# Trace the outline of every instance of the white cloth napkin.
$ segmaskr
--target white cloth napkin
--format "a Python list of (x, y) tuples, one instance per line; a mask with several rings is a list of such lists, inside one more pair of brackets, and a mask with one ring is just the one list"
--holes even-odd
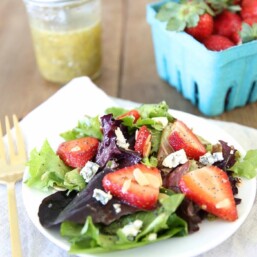
[[(34, 146), (42, 143), (42, 138), (47, 138), (49, 134), (57, 134), (71, 128), (76, 125), (78, 120), (84, 115), (86, 109), (88, 114), (93, 116), (102, 112), (108, 107), (118, 105), (127, 108), (131, 108), (136, 103), (108, 97), (103, 91), (96, 86), (86, 77), (82, 77), (74, 80), (62, 88), (45, 102), (39, 106), (25, 117), (21, 122), (21, 126), (26, 139), (29, 152)], [(34, 226), (27, 215), (23, 203), (21, 192), (21, 183), (16, 184), (16, 192), (23, 253), (23, 257), (62, 257), (71, 256), (44, 237)], [(233, 236), (217, 247), (201, 255), (205, 257), (218, 256), (222, 257), (225, 256), (237, 257), (246, 256), (256, 256), (257, 244), (257, 205), (255, 200), (255, 204), (245, 223), (241, 227)], [(222, 122), (209, 120), (219, 126), (229, 133), (247, 150), (257, 148), (257, 130), (233, 123)], [(5, 186), (0, 185), (0, 257), (11, 257), (9, 227), (6, 190)]]

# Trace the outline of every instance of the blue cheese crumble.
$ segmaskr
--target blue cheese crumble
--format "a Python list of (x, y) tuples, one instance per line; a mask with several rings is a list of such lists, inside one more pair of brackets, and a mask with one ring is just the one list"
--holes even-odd
[(85, 166), (81, 169), (80, 173), (84, 179), (87, 183), (92, 179), (97, 172), (100, 166), (96, 163), (89, 161), (88, 161)]
[(112, 196), (110, 192), (106, 193), (106, 192), (100, 189), (96, 189), (98, 188), (94, 189), (93, 193), (93, 197), (98, 201), (102, 203), (104, 205), (105, 205), (109, 202), (108, 201), (112, 199)]
[(202, 156), (200, 156), (199, 161), (201, 163), (205, 165), (209, 166), (215, 163), (216, 162), (224, 160), (222, 152), (216, 152), (212, 154), (209, 152), (208, 152)]
[(143, 224), (143, 221), (138, 219), (133, 222), (126, 225), (121, 229), (122, 233), (127, 237), (136, 237), (140, 231), (141, 228)]
[(121, 212), (121, 204), (117, 203), (115, 204), (113, 204), (113, 205), (115, 212), (116, 214), (117, 212), (117, 214)]
[(185, 149), (181, 149), (181, 150), (174, 152), (170, 154), (163, 160), (162, 165), (169, 168), (174, 168), (178, 166), (180, 164), (185, 164), (188, 160), (188, 159), (184, 150)]

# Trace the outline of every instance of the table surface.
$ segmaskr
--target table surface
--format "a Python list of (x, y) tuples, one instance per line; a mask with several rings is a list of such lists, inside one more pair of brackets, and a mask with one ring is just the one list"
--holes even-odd
[[(103, 31), (103, 61), (101, 77), (94, 82), (109, 95), (126, 99), (138, 102), (152, 102), (156, 103), (165, 100), (171, 108), (202, 116), (196, 107), (182, 97), (176, 90), (160, 79), (157, 73), (155, 64), (153, 47), (150, 28), (146, 21), (146, 5), (153, 1), (145, 0), (136, 1), (132, 0), (106, 0), (102, 1)], [(11, 0), (1, 0), (0, 7), (0, 15), (1, 19), (0, 28), (0, 119), (2, 120), (5, 115), (10, 115), (16, 113), (20, 119), (58, 90), (61, 86), (43, 80), (38, 71), (36, 64), (28, 22), (25, 8), (22, 0), (17, 1)], [(233, 110), (212, 118), (219, 120), (235, 122), (244, 125), (257, 128), (257, 103), (253, 103)]]

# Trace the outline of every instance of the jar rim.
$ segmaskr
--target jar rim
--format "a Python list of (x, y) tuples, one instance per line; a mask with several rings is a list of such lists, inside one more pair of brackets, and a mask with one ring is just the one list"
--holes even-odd
[(30, 3), (41, 6), (56, 5), (62, 5), (75, 4), (80, 3), (94, 1), (92, 0), (22, 0), (26, 3)]

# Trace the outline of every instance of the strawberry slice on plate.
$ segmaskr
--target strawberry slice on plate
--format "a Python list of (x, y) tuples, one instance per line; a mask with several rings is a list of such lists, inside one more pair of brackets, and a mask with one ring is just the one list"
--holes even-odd
[(142, 209), (150, 210), (155, 208), (158, 200), (159, 193), (159, 189), (162, 184), (162, 180), (160, 172), (157, 168), (151, 168), (146, 166), (142, 164), (137, 164), (132, 166), (126, 167), (105, 175), (102, 182), (104, 188), (106, 192), (110, 192), (112, 195), (117, 197), (128, 204), (136, 207)]
[(149, 155), (151, 148), (151, 133), (146, 126), (142, 126), (138, 131), (136, 134), (136, 140), (134, 148), (136, 152), (140, 153), (143, 157), (147, 157)]
[(117, 119), (122, 119), (128, 116), (132, 116), (134, 119), (134, 123), (140, 118), (140, 114), (137, 110), (133, 109), (134, 110), (131, 110), (117, 117)]
[(231, 186), (227, 174), (222, 170), (215, 166), (207, 166), (202, 168), (186, 173), (188, 174), (183, 175), (179, 183), (179, 187), (181, 191), (185, 194), (187, 198), (198, 204), (201, 208), (214, 215), (228, 221), (235, 221), (238, 217), (236, 206)]
[(85, 166), (86, 162), (92, 159), (96, 154), (98, 147), (99, 142), (96, 138), (90, 137), (83, 137), (85, 138), (81, 138), (64, 142), (60, 144), (57, 150), (57, 154), (64, 162), (67, 165), (74, 168), (81, 168)]
[(192, 158), (198, 160), (200, 156), (204, 155), (206, 152), (206, 150), (204, 146), (193, 132), (186, 124), (179, 120), (176, 120), (173, 124), (173, 125), (170, 136), (169, 135), (168, 140), (172, 148), (176, 151), (183, 149), (184, 149), (188, 158)]

